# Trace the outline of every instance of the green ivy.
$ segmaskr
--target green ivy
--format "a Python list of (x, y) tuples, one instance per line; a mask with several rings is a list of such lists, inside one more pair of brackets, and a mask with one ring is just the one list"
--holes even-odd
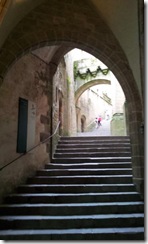
[(69, 75), (67, 78), (67, 85), (68, 91), (71, 83)]
[(89, 68), (87, 70), (85, 73), (80, 73), (80, 72), (78, 69), (77, 71), (78, 63), (74, 65), (74, 80), (75, 78), (75, 81), (78, 76), (79, 78), (84, 80), (90, 78), (88, 77), (94, 78), (101, 72), (103, 75), (107, 75), (109, 71), (108, 67), (107, 69), (101, 69), (101, 68), (99, 65), (98, 68), (96, 70), (91, 72)]
[(73, 69), (74, 73), (74, 77), (76, 77), (78, 70), (78, 65), (79, 61), (75, 61), (74, 64), (74, 71)]

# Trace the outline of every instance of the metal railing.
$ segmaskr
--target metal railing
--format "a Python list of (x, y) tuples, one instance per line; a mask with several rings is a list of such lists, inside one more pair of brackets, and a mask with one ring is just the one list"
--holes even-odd
[(59, 127), (60, 123), (60, 121), (59, 121), (57, 126), (53, 134), (51, 135), (43, 141), (39, 143), (27, 151), (23, 153), (14, 159), (13, 160), (2, 167), (1, 166), (0, 171), (4, 169), (6, 167), (14, 162), (24, 156), (28, 153), (36, 148), (42, 144), (43, 144), (56, 134), (57, 131)]

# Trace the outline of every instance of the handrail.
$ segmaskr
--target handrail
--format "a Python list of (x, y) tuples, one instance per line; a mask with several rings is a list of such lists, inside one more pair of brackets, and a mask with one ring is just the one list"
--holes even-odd
[(92, 124), (96, 121), (95, 120), (91, 120), (93, 121), (89, 123), (86, 127), (87, 128)]
[(29, 152), (33, 150), (34, 149), (47, 141), (56, 134), (58, 128), (60, 124), (60, 121), (59, 121), (57, 126), (53, 134), (51, 135), (43, 141), (39, 143), (35, 146), (30, 149), (19, 156), (7, 164), (0, 168), (0, 171), (6, 167), (11, 164), (25, 155)]

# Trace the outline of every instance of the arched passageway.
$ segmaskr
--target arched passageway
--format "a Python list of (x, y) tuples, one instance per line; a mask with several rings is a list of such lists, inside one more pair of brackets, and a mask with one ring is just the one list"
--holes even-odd
[[(55, 0), (46, 1), (34, 9), (20, 21), (8, 37), (1, 50), (0, 57), (1, 62), (0, 69), (1, 84), (5, 82), (5, 78), (13, 64), (21, 57), (25, 54), (30, 53), (39, 48), (44, 47), (49, 47), (53, 46), (50, 57), (46, 57), (47, 71), (48, 75), (49, 87), (52, 88), (52, 78), (63, 55), (73, 48), (79, 48), (93, 55), (107, 65), (107, 66), (114, 74), (118, 80), (126, 96), (129, 126), (129, 133), (132, 145), (132, 160), (134, 181), (137, 185), (138, 190), (142, 192), (143, 190), (143, 145), (140, 144), (143, 142), (143, 136), (140, 131), (141, 123), (143, 119), (143, 111), (141, 99), (135, 80), (127, 59), (120, 45), (110, 29), (103, 20), (92, 8), (88, 1), (86, 1), (84, 9), (84, 1), (80, 0), (71, 2), (67, 9), (67, 1), (58, 1), (55, 9)], [(52, 101), (52, 97), (48, 96), (48, 104), (51, 108)], [(57, 17), (57, 12), (60, 13)]]

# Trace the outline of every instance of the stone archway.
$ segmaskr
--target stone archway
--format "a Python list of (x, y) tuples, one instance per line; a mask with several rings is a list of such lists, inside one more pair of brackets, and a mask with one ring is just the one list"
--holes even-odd
[(75, 93), (75, 101), (76, 105), (79, 98), (82, 94), (82, 93), (91, 87), (99, 84), (101, 85), (102, 84), (109, 84), (110, 86), (111, 82), (111, 81), (103, 79), (95, 79), (97, 80), (92, 80), (86, 83), (78, 88)]
[(55, 45), (60, 45), (64, 47), (64, 51), (59, 48), (59, 52), (54, 54), (49, 66), (50, 81), (62, 56), (71, 49), (76, 47), (85, 51), (91, 54), (104, 63), (114, 73), (122, 88), (126, 97), (128, 112), (129, 130), (132, 146), (132, 160), (134, 181), (137, 185), (138, 190), (142, 192), (143, 190), (143, 167), (144, 163), (143, 156), (143, 136), (140, 132), (140, 127), (143, 120), (143, 111), (141, 99), (137, 86), (127, 59), (123, 51), (115, 37), (103, 20), (91, 7), (88, 1), (85, 2), (85, 9), (83, 0), (77, 0), (73, 2), (70, 2), (67, 8), (67, 1), (65, 0), (56, 2), (56, 8), (54, 0), (46, 1), (40, 5), (23, 18), (8, 37), (1, 50), (0, 55), (0, 74), (1, 82), (3, 82), (4, 78), (10, 67), (17, 59), (26, 53), (41, 47)]

